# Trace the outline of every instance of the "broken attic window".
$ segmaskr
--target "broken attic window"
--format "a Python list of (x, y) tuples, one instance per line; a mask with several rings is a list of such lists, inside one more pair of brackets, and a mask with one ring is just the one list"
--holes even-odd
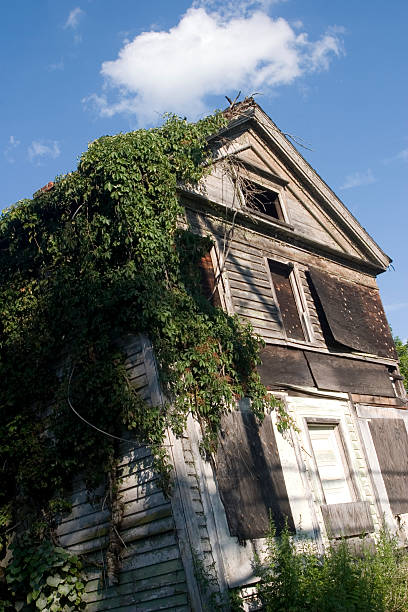
[(283, 216), (278, 194), (275, 192), (258, 184), (249, 181), (245, 181), (243, 189), (247, 208), (249, 208), (266, 216), (283, 221)]

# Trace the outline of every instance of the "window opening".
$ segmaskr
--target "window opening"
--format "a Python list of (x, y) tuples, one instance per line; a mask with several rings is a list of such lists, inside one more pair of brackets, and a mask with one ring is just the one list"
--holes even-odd
[(353, 500), (350, 488), (348, 482), (348, 475), (342, 454), (340, 434), (338, 424), (312, 424), (308, 423), (308, 428), (313, 452), (326, 504), (332, 504), (352, 502)]
[(293, 268), (275, 261), (268, 260), (272, 280), (275, 290), (284, 328), (289, 339), (305, 341), (305, 337), (290, 277)]
[(219, 289), (216, 285), (216, 278), (210, 250), (203, 256), (199, 262), (200, 277), (201, 283), (201, 287), (203, 294), (212, 304), (214, 306), (221, 308), (222, 306)]
[(245, 181), (244, 189), (245, 193), (246, 206), (262, 214), (279, 220), (283, 220), (283, 216), (278, 194), (271, 190), (262, 186), (249, 181)]

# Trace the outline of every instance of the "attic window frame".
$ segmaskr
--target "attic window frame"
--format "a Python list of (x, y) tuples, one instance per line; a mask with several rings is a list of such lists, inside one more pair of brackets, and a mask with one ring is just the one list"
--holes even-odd
[[(299, 270), (297, 264), (292, 262), (284, 261), (274, 257), (265, 257), (264, 259), (268, 277), (271, 287), (272, 294), (278, 310), (280, 322), (285, 339), (290, 343), (311, 345), (315, 340), (313, 329), (310, 319), (306, 300), (299, 276)], [(270, 263), (275, 263), (287, 269), (289, 273), (289, 280), (293, 297), (299, 318), (304, 337), (303, 339), (297, 339), (289, 336), (286, 330), (282, 315), (281, 308), (275, 287), (270, 267)]]
[[(290, 225), (286, 209), (282, 195), (282, 187), (261, 179), (258, 176), (251, 174), (242, 178), (242, 184), (240, 187), (242, 202), (242, 207), (245, 211), (269, 221), (274, 222), (282, 223)], [(245, 184), (251, 184), (254, 188), (254, 194), (257, 190), (260, 191), (270, 192), (276, 196), (274, 204), (277, 210), (277, 217), (271, 215), (251, 204), (247, 195), (250, 191), (245, 186)]]

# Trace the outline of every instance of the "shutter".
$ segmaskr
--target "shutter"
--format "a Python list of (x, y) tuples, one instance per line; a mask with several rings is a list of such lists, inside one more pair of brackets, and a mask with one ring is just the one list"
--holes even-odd
[(267, 536), (269, 526), (270, 514), (279, 534), (287, 517), (289, 527), (294, 531), (294, 525), (272, 424), (271, 417), (267, 415), (259, 428), (252, 412), (233, 411), (224, 417), (216, 457), (216, 474), (220, 494), (225, 510), (231, 536), (236, 536), (240, 539), (253, 539)]
[(394, 359), (396, 355), (395, 347), (381, 301), (378, 290), (337, 279), (319, 270), (312, 269), (309, 273), (319, 298), (331, 332), (336, 341), (355, 350)]
[(394, 515), (408, 513), (408, 437), (405, 425), (403, 419), (382, 419), (378, 418), (369, 420), (369, 426), (389, 500), (392, 511)]

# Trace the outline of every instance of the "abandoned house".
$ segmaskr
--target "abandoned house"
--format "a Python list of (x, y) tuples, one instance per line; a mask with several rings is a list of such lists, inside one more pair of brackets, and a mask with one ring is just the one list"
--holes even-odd
[[(88, 573), (86, 610), (209, 610), (208, 589), (224, 596), (230, 588), (241, 587), (249, 594), (255, 579), (252, 564), (256, 552), (261, 553), (271, 514), (279, 531), (286, 519), (291, 529), (312, 539), (321, 551), (329, 537), (357, 540), (360, 535), (377, 533), (383, 519), (404, 541), (408, 502), (408, 415), (405, 409), (405, 395), (393, 341), (376, 284), (376, 276), (386, 270), (391, 261), (261, 108), (251, 98), (231, 108), (224, 138), (214, 140), (214, 170), (195, 188), (180, 187), (179, 194), (185, 209), (184, 226), (193, 232), (212, 238), (214, 246), (201, 263), (212, 297), (220, 307), (250, 323), (265, 343), (259, 370), (263, 384), (283, 402), (295, 426), (283, 435), (277, 431), (275, 411), (267, 415), (259, 428), (245, 401), (224, 418), (217, 454), (210, 464), (200, 453), (201, 427), (191, 418), (182, 440), (169, 434), (169, 451), (174, 469), (174, 490), (169, 500), (159, 488), (148, 448), (122, 449), (120, 492), (124, 510), (119, 535), (125, 546), (118, 584), (106, 587), (97, 567)], [(72, 513), (64, 517), (58, 529), (61, 545), (70, 551), (102, 557), (107, 544), (105, 527), (110, 517), (101, 503), (92, 500), (79, 479), (72, 494)], [(126, 340), (127, 366), (141, 395), (158, 405), (162, 400), (153, 350), (148, 337), (140, 336)]]

